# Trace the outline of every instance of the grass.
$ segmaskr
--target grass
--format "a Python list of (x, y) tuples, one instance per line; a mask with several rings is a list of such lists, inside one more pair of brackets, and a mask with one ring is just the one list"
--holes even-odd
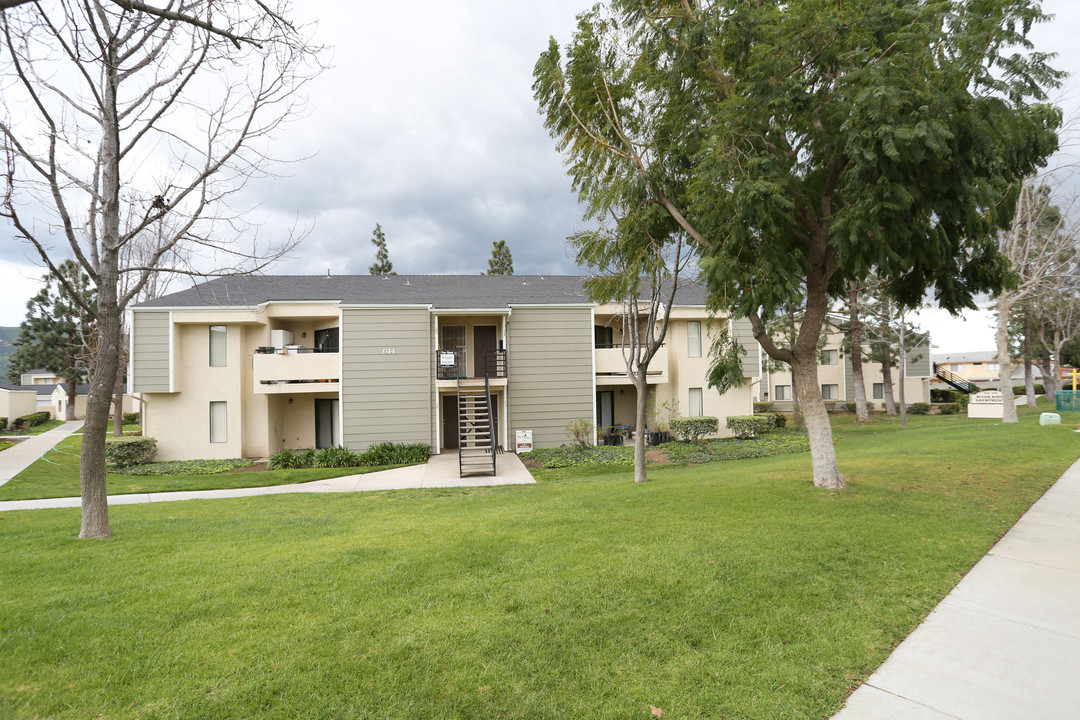
[(4, 450), (15, 445), (15, 443), (11, 441), (6, 441), (0, 440), (0, 451)]
[[(385, 469), (364, 467), (328, 469), (261, 471), (201, 475), (137, 476), (109, 472), (107, 476), (108, 494), (118, 494), (258, 487), (300, 483)], [(79, 462), (82, 440), (82, 434), (73, 434), (59, 443), (44, 456), (0, 488), (0, 500), (13, 500), (78, 496), (80, 492)]]
[(65, 423), (63, 420), (50, 419), (32, 427), (16, 430), (9, 428), (0, 432), (0, 437), (7, 436), (28, 436), (37, 435), (61, 426)]
[(664, 718), (825, 718), (836, 711), (850, 690), (863, 680), (1080, 453), (1073, 427), (1040, 427), (1029, 413), (1019, 425), (945, 417), (915, 418), (903, 433), (886, 420), (861, 426), (836, 421), (837, 448), (850, 488), (841, 492), (813, 489), (806, 454), (650, 470), (650, 482), (636, 486), (629, 472), (558, 479), (530, 486), (330, 495), (297, 495), (113, 507), (113, 540), (76, 541), (77, 509), (8, 512), (0, 516), (0, 717), (129, 718), (652, 718), (649, 705), (664, 709)]

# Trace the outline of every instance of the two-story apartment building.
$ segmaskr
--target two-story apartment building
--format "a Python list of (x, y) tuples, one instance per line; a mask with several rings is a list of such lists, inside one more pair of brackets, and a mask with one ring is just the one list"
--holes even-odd
[[(498, 445), (512, 449), (516, 430), (531, 430), (535, 448), (567, 443), (566, 424), (585, 417), (600, 426), (634, 426), (635, 388), (625, 374), (620, 308), (590, 302), (582, 289), (583, 276), (264, 276), (222, 278), (145, 303), (132, 310), (130, 386), (142, 400), (144, 433), (157, 438), (160, 459), (264, 457), (284, 448), (328, 447), (339, 443), (358, 451), (382, 441), (429, 443), (434, 453), (457, 448), (458, 387), (490, 384)], [(721, 418), (752, 413), (751, 383), (759, 374), (760, 353), (744, 324), (734, 323), (731, 334), (744, 344), (744, 374), (751, 382), (722, 396), (707, 387), (705, 377), (712, 338), (728, 321), (708, 317), (703, 288), (689, 283), (677, 295), (665, 345), (651, 364), (648, 383), (655, 402), (674, 402), (680, 415), (714, 415)]]
[[(843, 347), (844, 334), (827, 328), (818, 364), (818, 378), (823, 399), (828, 403), (855, 403), (855, 381), (850, 355)], [(928, 338), (908, 354), (905, 375), (905, 401), (909, 403), (930, 403), (930, 381), (934, 374), (930, 351), (930, 340)], [(780, 369), (764, 372), (757, 399), (772, 401), (775, 409), (786, 411), (793, 407), (792, 375), (789, 368)], [(864, 350), (862, 369), (865, 397), (870, 404), (878, 409), (884, 409), (885, 394), (882, 364), (868, 361), (869, 354)], [(891, 371), (894, 399), (899, 402), (899, 371), (895, 366)]]

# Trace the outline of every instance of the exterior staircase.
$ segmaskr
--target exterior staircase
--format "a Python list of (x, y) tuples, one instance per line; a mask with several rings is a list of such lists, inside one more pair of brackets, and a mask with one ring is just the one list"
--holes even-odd
[(935, 376), (954, 388), (968, 394), (978, 393), (981, 389), (977, 385), (946, 369), (943, 364), (934, 363), (933, 366)]
[(459, 475), (463, 477), (470, 475), (496, 474), (496, 456), (498, 449), (492, 409), (492, 398), (489, 380), (485, 377), (483, 387), (464, 385), (459, 377), (457, 384), (458, 397), (459, 459)]

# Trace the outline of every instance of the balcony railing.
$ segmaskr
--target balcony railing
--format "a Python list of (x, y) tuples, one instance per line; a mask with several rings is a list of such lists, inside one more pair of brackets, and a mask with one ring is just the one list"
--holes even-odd
[(306, 390), (313, 392), (335, 390), (340, 379), (340, 353), (314, 352), (307, 348), (308, 352), (271, 353), (257, 352), (252, 356), (253, 376), (255, 392), (260, 394)]
[[(460, 378), (477, 377), (483, 377), (478, 373), (474, 375), (470, 374), (469, 359), (466, 350), (441, 350), (436, 352), (435, 358), (436, 362), (437, 380), (455, 380)], [(488, 378), (507, 378), (507, 355), (505, 349), (487, 350), (484, 355), (483, 368)]]
[[(630, 383), (631, 379), (627, 375), (626, 361), (621, 347), (595, 349), (595, 367), (598, 382), (602, 381), (608, 384), (615, 384)], [(660, 347), (650, 362), (647, 378), (648, 384), (666, 383), (669, 363), (667, 346)]]

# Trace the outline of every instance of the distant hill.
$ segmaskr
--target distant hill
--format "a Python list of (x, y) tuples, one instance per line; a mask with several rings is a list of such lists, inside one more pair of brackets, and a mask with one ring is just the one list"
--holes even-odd
[(19, 332), (19, 327), (0, 327), (0, 380), (7, 381), (8, 356), (14, 352), (14, 348), (13, 343)]

